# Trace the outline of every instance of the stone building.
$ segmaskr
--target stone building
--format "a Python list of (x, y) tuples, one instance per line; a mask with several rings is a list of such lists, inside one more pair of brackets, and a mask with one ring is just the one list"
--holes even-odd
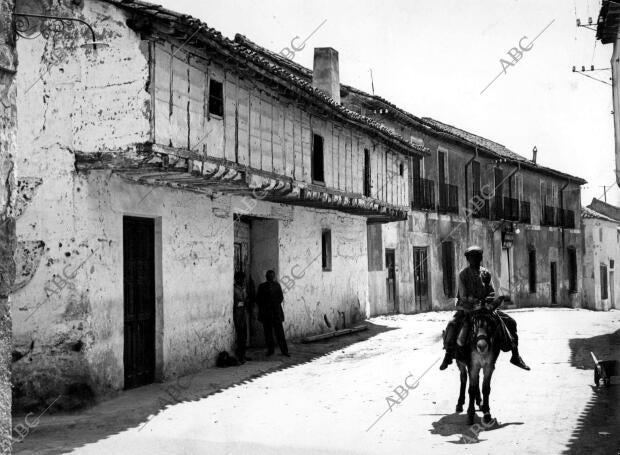
[[(581, 276), (580, 187), (585, 180), (538, 164), (535, 156), (530, 160), (493, 141), (429, 118), (419, 118), (382, 98), (343, 84), (338, 92), (343, 105), (360, 114), (374, 119), (414, 144), (429, 150), (430, 155), (422, 157), (412, 155), (405, 164), (404, 173), (409, 176), (409, 215), (407, 221), (368, 225), (369, 314), (406, 313), (453, 308), (456, 291), (456, 274), (466, 264), (463, 254), (468, 245), (479, 244), (486, 252), (485, 264), (493, 272), (495, 285), (518, 306), (539, 306), (560, 305), (576, 307), (581, 304)], [(312, 81), (314, 72), (259, 46), (243, 36), (237, 34), (235, 41), (306, 81)]]
[(594, 198), (590, 205), (582, 209), (583, 252), (583, 271), (584, 307), (595, 310), (607, 310), (620, 308), (615, 295), (620, 295), (620, 287), (615, 277), (615, 263), (620, 260), (620, 208)]
[(15, 46), (15, 37), (13, 25), (14, 0), (0, 0), (0, 123), (1, 127), (0, 138), (0, 453), (11, 454), (11, 360), (12, 328), (9, 298), (15, 275), (14, 252), (16, 244), (15, 225), (15, 211), (16, 197), (14, 171), (14, 161), (17, 154), (17, 113), (15, 76), (18, 64)]
[(92, 25), (99, 43), (93, 47), (88, 31), (75, 27), (53, 32), (49, 40), (18, 40), (21, 63), (18, 78), (20, 160), (15, 165), (26, 206), (17, 223), (17, 274), (12, 305), (15, 322), (14, 402), (18, 408), (38, 408), (62, 395), (55, 405), (66, 409), (114, 391), (184, 374), (214, 363), (217, 352), (233, 348), (232, 304), (233, 272), (242, 271), (258, 285), (268, 268), (276, 270), (285, 292), (286, 336), (294, 338), (347, 326), (370, 315), (367, 261), (367, 226), (407, 219), (409, 207), (409, 159), (427, 156), (428, 151), (377, 122), (342, 106), (339, 95), (338, 53), (328, 48), (316, 50), (314, 78), (306, 81), (193, 18), (138, 1), (86, 0), (53, 7), (48, 13), (79, 18)]

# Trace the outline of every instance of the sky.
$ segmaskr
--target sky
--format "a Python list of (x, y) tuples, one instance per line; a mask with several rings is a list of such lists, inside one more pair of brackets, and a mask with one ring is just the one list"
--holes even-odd
[[(590, 16), (596, 24), (601, 0), (317, 0), (313, 1), (283, 0), (252, 1), (248, 0), (151, 0), (169, 9), (197, 17), (232, 39), (237, 32), (275, 53), (290, 45), (294, 37), (296, 46), (315, 30), (302, 49), (292, 57), (297, 62), (311, 69), (314, 47), (332, 47), (339, 52), (340, 78), (343, 83), (372, 93), (370, 70), (373, 76), (375, 93), (417, 116), (429, 116), (500, 143), (530, 159), (533, 146), (538, 149), (538, 163), (584, 178), (588, 183), (582, 187), (582, 202), (587, 205), (593, 197), (602, 198), (606, 184), (608, 202), (620, 204), (620, 191), (615, 183), (611, 86), (573, 72), (571, 67), (608, 68), (613, 47), (596, 42), (594, 30), (576, 26), (577, 17), (585, 24)], [(585, 74), (610, 83), (611, 71), (603, 70)], [(516, 62), (508, 53), (513, 47), (519, 49), (519, 42), (526, 50)]]

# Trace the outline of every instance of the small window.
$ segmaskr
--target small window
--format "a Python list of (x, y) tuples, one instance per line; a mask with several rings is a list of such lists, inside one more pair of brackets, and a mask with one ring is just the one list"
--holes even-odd
[(371, 171), (370, 152), (368, 149), (364, 149), (364, 184), (363, 188), (364, 196), (369, 198), (371, 195)]
[(322, 230), (322, 244), (321, 242), (322, 249), (322, 267), (323, 271), (332, 271), (332, 264), (331, 241), (331, 230)]
[(452, 241), (442, 241), (442, 258), (443, 280), (444, 293), (446, 297), (455, 297), (455, 269), (454, 265), (455, 261), (454, 252), (454, 245)]
[(209, 114), (222, 117), (224, 108), (223, 83), (212, 79), (209, 82), (209, 97), (208, 108)]
[(600, 277), (601, 295), (601, 299), (608, 299), (608, 285), (607, 266), (601, 263), (600, 268)]
[(609, 262), (610, 262), (609, 268), (611, 269), (614, 269), (615, 261), (612, 259), (611, 258)]
[(603, 243), (603, 228), (601, 227), (599, 227), (599, 242)]
[(404, 164), (401, 162), (399, 165), (399, 173), (402, 178), (404, 175)]
[(528, 269), (529, 275), (528, 273), (529, 283), (529, 293), (536, 293), (537, 282), (536, 271), (536, 250), (530, 250), (529, 253)]
[(313, 135), (312, 154), (312, 161), (311, 166), (312, 176), (312, 180), (316, 182), (324, 183), (324, 160), (323, 139), (321, 135), (315, 134)]
[(568, 248), (568, 256), (569, 288), (569, 292), (573, 293), (577, 293), (577, 256), (575, 248)]

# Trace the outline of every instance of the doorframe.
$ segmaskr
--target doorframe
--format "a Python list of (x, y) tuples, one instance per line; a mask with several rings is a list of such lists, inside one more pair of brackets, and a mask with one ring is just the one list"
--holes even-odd
[[(164, 382), (164, 354), (163, 350), (164, 342), (164, 307), (163, 284), (162, 243), (162, 216), (149, 216), (142, 213), (130, 212), (123, 212), (120, 218), (120, 236), (121, 242), (120, 261), (121, 265), (120, 270), (120, 277), (124, 276), (123, 221), (124, 217), (143, 218), (154, 220), (154, 277), (155, 299), (155, 364), (153, 382)], [(124, 297), (121, 285), (121, 293), (123, 304), (121, 310), (122, 326), (121, 347), (121, 355), (123, 390), (125, 386), (124, 379), (124, 363), (123, 359), (124, 353)]]

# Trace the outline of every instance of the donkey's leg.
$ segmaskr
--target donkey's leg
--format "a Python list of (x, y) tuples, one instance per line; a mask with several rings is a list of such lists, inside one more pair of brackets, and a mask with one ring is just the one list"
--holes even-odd
[(477, 407), (480, 408), (481, 408), (481, 403), (482, 399), (481, 398), (481, 394), (479, 385), (477, 385), (476, 390), (476, 399), (475, 399)]
[(465, 391), (467, 383), (467, 370), (465, 366), (461, 362), (457, 362), (458, 367), (460, 372), (460, 391), (458, 401), (456, 408), (456, 412), (459, 413), (463, 411), (463, 406), (465, 402)]
[(482, 387), (483, 399), (483, 404), (480, 410), (484, 413), (483, 418), (483, 422), (487, 423), (491, 422), (491, 416), (490, 411), (489, 398), (491, 387), (491, 380), (495, 366), (493, 362), (484, 366), (484, 375)]
[(474, 404), (476, 396), (476, 392), (479, 386), (479, 379), (480, 365), (472, 362), (469, 372), (469, 386), (468, 390), (469, 394), (469, 401), (467, 414), (468, 416), (468, 424), (472, 426), (474, 422), (475, 410)]

